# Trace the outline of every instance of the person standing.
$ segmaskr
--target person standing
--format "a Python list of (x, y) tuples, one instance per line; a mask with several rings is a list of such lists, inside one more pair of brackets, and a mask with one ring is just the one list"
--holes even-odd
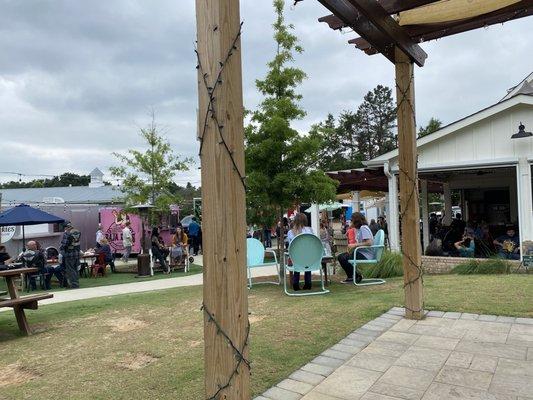
[(376, 234), (380, 229), (380, 227), (378, 223), (373, 219), (371, 219), (371, 221), (369, 225), (369, 227), (373, 235), (375, 236)]
[(133, 242), (133, 238), (130, 226), (131, 225), (130, 221), (126, 221), (125, 226), (122, 231), (122, 237), (123, 245), (124, 249), (122, 257), (122, 262), (127, 263), (129, 259), (129, 257), (131, 253)]
[(196, 217), (193, 217), (188, 227), (188, 235), (191, 241), (191, 245), (193, 249), (193, 256), (197, 256), (199, 249), (199, 242), (200, 226), (197, 222), (197, 221)]
[(69, 222), (65, 225), (65, 229), (60, 246), (60, 252), (65, 268), (65, 275), (71, 289), (79, 288), (79, 283), (78, 266), (80, 263), (80, 240), (81, 234), (78, 230), (74, 228), (72, 224)]
[[(307, 233), (314, 234), (312, 228), (307, 226), (308, 221), (307, 216), (303, 213), (299, 213), (295, 215), (294, 220), (293, 227), (287, 233), (287, 237), (289, 245), (295, 237), (303, 233)], [(312, 280), (311, 271), (306, 271), (304, 274), (304, 283), (303, 290), (310, 290), (312, 287)], [(294, 291), (300, 291), (300, 284), (299, 286), (300, 279), (300, 272), (293, 272), (292, 282), (292, 286)]]
[(105, 235), (102, 229), (102, 225), (100, 224), (98, 224), (98, 228), (96, 232), (96, 248), (100, 247), (102, 239), (106, 238), (105, 237)]

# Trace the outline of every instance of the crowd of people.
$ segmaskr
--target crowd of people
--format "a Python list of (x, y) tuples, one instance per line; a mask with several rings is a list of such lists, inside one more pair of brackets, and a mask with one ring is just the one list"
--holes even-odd
[[(29, 285), (32, 290), (37, 290), (37, 278), (41, 278), (41, 285), (43, 290), (51, 290), (51, 279), (55, 276), (61, 287), (75, 289), (80, 287), (79, 278), (82, 265), (81, 258), (82, 254), (80, 245), (81, 233), (68, 221), (65, 225), (58, 251), (54, 254), (47, 254), (47, 249), (43, 249), (40, 243), (35, 240), (28, 241), (21, 253), (14, 257), (9, 255), (4, 245), (0, 245), (0, 269), (9, 265), (20, 265), (30, 268), (37, 268), (37, 273), (27, 274)], [(195, 216), (189, 226), (189, 234), (186, 233), (184, 228), (179, 223), (172, 235), (170, 243), (165, 243), (157, 227), (152, 228), (151, 237), (151, 250), (154, 258), (158, 260), (165, 273), (170, 273), (170, 264), (181, 264), (189, 254), (198, 254), (201, 246), (201, 227)], [(115, 254), (99, 223), (95, 236), (95, 247), (85, 252), (96, 259), (101, 255), (105, 266), (109, 266), (112, 273), (116, 272), (115, 259)], [(131, 254), (134, 240), (130, 221), (125, 221), (122, 230), (122, 239), (123, 249), (121, 260), (127, 263)]]
[(476, 257), (487, 257), (496, 256), (503, 259), (512, 260), (520, 260), (520, 239), (515, 225), (511, 224), (505, 225), (505, 233), (493, 238), (490, 227), (485, 221), (468, 223), (462, 219), (461, 213), (456, 214), (449, 227), (443, 225), (435, 213), (431, 213), (429, 221), (430, 245), (425, 250), (425, 255), (440, 256), (451, 256), (471, 258)]

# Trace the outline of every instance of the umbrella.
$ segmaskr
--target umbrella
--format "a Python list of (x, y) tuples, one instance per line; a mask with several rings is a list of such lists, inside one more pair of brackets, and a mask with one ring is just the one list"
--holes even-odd
[[(341, 203), (329, 203), (327, 204), (319, 204), (319, 211), (331, 211), (339, 209), (343, 207), (349, 207), (349, 205)], [(309, 208), (305, 210), (305, 212), (309, 212), (311, 211), (311, 207), (309, 207)]]
[(23, 250), (25, 250), (25, 238), (24, 225), (35, 225), (47, 223), (63, 223), (65, 220), (61, 218), (24, 204), (21, 204), (17, 206), (0, 213), (0, 226), (22, 226), (23, 244)]

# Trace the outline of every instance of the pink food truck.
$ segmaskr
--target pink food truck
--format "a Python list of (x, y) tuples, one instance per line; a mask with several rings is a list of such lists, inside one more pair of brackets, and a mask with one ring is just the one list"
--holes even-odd
[(142, 224), (139, 215), (126, 213), (121, 207), (106, 207), (100, 209), (100, 222), (104, 233), (109, 242), (111, 249), (113, 253), (122, 253), (124, 249), (122, 238), (122, 231), (125, 226), (126, 221), (130, 221), (130, 228), (132, 232), (133, 240), (132, 253), (140, 253), (141, 249), (141, 234)]

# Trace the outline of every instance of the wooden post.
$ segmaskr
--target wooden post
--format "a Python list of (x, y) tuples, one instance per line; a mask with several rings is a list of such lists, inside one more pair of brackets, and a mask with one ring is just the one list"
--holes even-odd
[(430, 236), (431, 234), (429, 228), (429, 210), (428, 205), (429, 207), (428, 200), (428, 181), (424, 179), (420, 180), (421, 190), (421, 209), (422, 207), (421, 215), (422, 215), (423, 243), (424, 247), (422, 248), (423, 253), (428, 246), (430, 242)]
[(417, 161), (416, 136), (414, 84), (414, 71), (413, 62), (397, 47), (395, 51), (396, 69), (398, 134), (399, 154), (399, 163), (401, 218), (402, 231), (401, 246), (403, 257), (405, 296), (405, 317), (411, 319), (423, 319), (423, 288), (421, 276), (421, 251), (419, 217), (420, 219), (418, 192)]
[(199, 137), (201, 144), (203, 259), (203, 294), (205, 359), (205, 390), (207, 399), (250, 400), (248, 352), (248, 307), (246, 279), (246, 229), (245, 212), (243, 114), (239, 0), (196, 0), (199, 103)]

